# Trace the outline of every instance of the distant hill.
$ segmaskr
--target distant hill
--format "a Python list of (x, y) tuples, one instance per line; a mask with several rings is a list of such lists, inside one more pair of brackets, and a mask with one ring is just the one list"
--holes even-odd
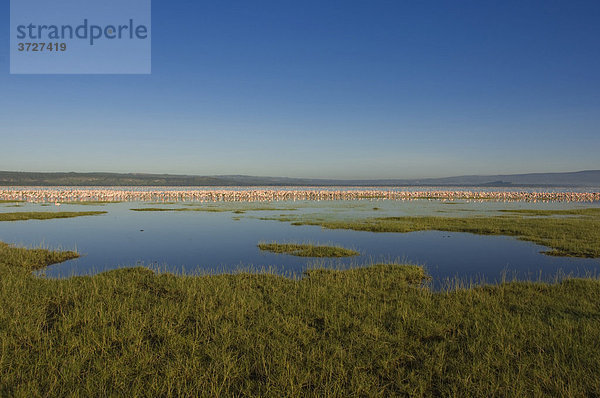
[(353, 180), (321, 179), (292, 178), (280, 177), (260, 177), (239, 175), (205, 176), (131, 173), (126, 174), (112, 173), (64, 173), (20, 172), (0, 171), (0, 186), (471, 186), (506, 187), (515, 186), (538, 187), (600, 187), (600, 170), (559, 173), (542, 173), (480, 176), (476, 175), (441, 178), (413, 179), (375, 179)]
[(475, 175), (452, 177), (436, 179), (413, 180), (414, 183), (428, 185), (446, 185), (509, 186), (553, 186), (576, 187), (583, 187), (587, 186), (596, 187), (600, 187), (600, 170), (557, 173), (538, 173), (503, 175), (497, 175), (479, 176)]

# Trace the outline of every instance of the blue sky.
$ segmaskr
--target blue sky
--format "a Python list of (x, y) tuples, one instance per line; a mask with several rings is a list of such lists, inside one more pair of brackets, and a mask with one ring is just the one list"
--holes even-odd
[(152, 75), (9, 75), (9, 4), (2, 2), (0, 40), (0, 170), (149, 172), (199, 174), (240, 174), (302, 177), (379, 178), (439, 177), (452, 175), (568, 171), (600, 168), (600, 1), (284, 1), (238, 1), (154, 0), (152, 4)]

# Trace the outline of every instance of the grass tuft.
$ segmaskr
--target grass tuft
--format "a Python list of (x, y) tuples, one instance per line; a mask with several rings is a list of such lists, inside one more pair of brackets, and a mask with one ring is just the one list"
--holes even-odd
[(360, 255), (361, 254), (357, 251), (337, 246), (331, 246), (307, 244), (285, 243), (279, 243), (275, 242), (269, 243), (262, 242), (258, 244), (260, 250), (281, 254), (287, 254), (300, 257), (348, 257)]

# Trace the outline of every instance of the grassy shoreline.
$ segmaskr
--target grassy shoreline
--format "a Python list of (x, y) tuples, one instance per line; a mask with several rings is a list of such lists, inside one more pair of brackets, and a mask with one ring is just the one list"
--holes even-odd
[(41, 248), (21, 248), (0, 241), (0, 275), (2, 270), (11, 269), (22, 269), (28, 271), (32, 271), (40, 269), (50, 265), (62, 262), (79, 257), (79, 254), (73, 251), (58, 251)]
[(224, 212), (231, 212), (235, 214), (243, 214), (249, 211), (294, 211), (298, 209), (294, 208), (288, 208), (266, 207), (265, 206), (261, 207), (241, 206), (237, 207), (202, 207), (194, 205), (183, 204), (190, 207), (172, 208), (157, 207), (137, 208), (132, 208), (131, 211), (142, 212), (213, 212), (217, 213)]
[(314, 225), (329, 229), (343, 229), (374, 232), (392, 232), (403, 233), (430, 230), (453, 232), (464, 232), (483, 235), (505, 235), (547, 246), (551, 249), (543, 253), (548, 255), (593, 258), (600, 257), (600, 208), (589, 208), (569, 210), (499, 210), (500, 215), (459, 217), (413, 216), (366, 218), (351, 221), (339, 220), (327, 216), (318, 218), (287, 216), (261, 219), (290, 222), (294, 225)]
[(0, 221), (14, 221), (37, 220), (59, 219), (62, 218), (71, 218), (85, 216), (91, 216), (105, 214), (108, 212), (104, 211), (87, 211), (85, 212), (20, 212), (4, 213), (0, 213)]
[(600, 379), (596, 378), (600, 362), (600, 281), (595, 279), (568, 279), (555, 284), (520, 282), (434, 292), (422, 283), (428, 278), (421, 267), (384, 264), (341, 271), (318, 269), (308, 271), (303, 279), (295, 280), (267, 273), (191, 277), (155, 273), (143, 268), (121, 269), (93, 276), (53, 280), (34, 277), (30, 270), (47, 266), (49, 251), (43, 255), (32, 249), (10, 248), (21, 252), (11, 258), (2, 253), (9, 245), (0, 247), (0, 396), (125, 395), (129, 396), (214, 395), (285, 396), (289, 395), (442, 396), (592, 396), (600, 394)]

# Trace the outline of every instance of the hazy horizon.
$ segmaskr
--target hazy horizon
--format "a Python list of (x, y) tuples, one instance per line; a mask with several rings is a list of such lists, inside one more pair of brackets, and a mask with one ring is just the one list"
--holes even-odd
[(202, 177), (238, 177), (261, 178), (282, 178), (316, 180), (316, 179), (341, 181), (346, 180), (350, 181), (355, 180), (414, 180), (441, 179), (467, 177), (487, 177), (531, 175), (571, 174), (580, 173), (600, 173), (600, 169), (595, 170), (578, 170), (554, 172), (536, 172), (514, 173), (469, 174), (438, 176), (412, 177), (403, 177), (403, 176), (384, 178), (352, 178), (316, 177), (307, 177), (303, 176), (295, 177), (287, 175), (253, 175), (241, 173), (223, 174), (199, 174), (152, 172), (139, 172), (133, 171), (115, 172), (100, 170), (85, 172), (71, 170), (63, 171), (44, 171), (36, 170), (32, 171), (16, 170), (0, 170), (0, 173), (14, 173), (67, 174), (71, 173), (78, 174), (99, 174), (140, 175), (160, 175), (179, 176)]
[[(435, 178), (468, 175), (543, 173), (600, 169), (600, 51), (600, 3), (592, 1), (497, 2), (427, 3), (344, 1), (320, 2), (311, 0), (297, 3), (270, 1), (255, 3), (235, 1), (214, 3), (154, 1), (152, 27), (152, 75), (9, 75), (9, 29), (0, 30), (3, 53), (0, 57), (0, 135), (2, 139), (0, 170), (140, 173), (275, 176), (342, 179)], [(0, 7), (4, 20), (9, 20), (9, 2)]]
[(0, 172), (19, 173), (78, 173), (85, 174), (90, 173), (127, 174), (152, 175), (173, 175), (207, 177), (218, 177), (237, 176), (267, 178), (286, 178), (309, 179), (340, 180), (359, 180), (396, 179), (400, 180), (407, 179), (436, 179), (471, 176), (483, 176), (517, 175), (540, 174), (562, 174), (592, 172), (600, 172), (600, 167), (596, 169), (569, 170), (549, 171), (529, 171), (509, 173), (496, 172), (484, 173), (477, 173), (477, 172), (457, 174), (416, 176), (414, 177), (400, 175), (389, 177), (352, 177), (338, 178), (325, 175), (320, 177), (316, 177), (301, 175), (271, 174), (250, 174), (242, 172), (222, 173), (209, 174), (200, 172), (194, 173), (169, 172), (157, 171), (134, 171), (128, 170), (120, 171), (98, 170), (80, 171), (82, 170), (38, 170), (34, 169), (30, 170), (18, 170), (0, 169)]

